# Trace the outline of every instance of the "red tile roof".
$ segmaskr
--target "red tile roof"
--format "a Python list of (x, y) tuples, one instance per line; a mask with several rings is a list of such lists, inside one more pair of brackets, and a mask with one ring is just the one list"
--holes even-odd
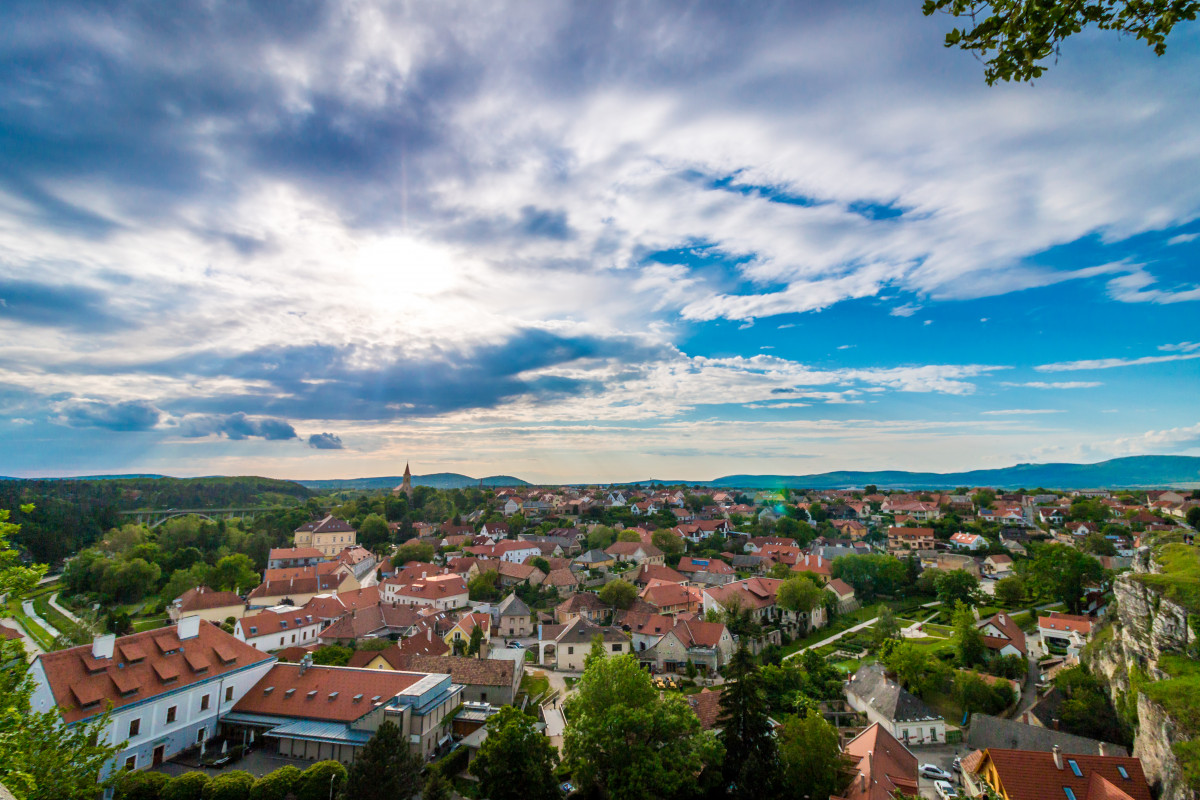
[[(1093, 783), (1093, 776), (1097, 774), (1133, 800), (1151, 800), (1151, 794), (1139, 759), (1134, 757), (1106, 756), (1083, 754), (1060, 754), (1062, 768), (1055, 763), (1055, 754), (1051, 752), (1015, 750), (988, 748), (978, 772), (985, 775), (990, 761), (1009, 800), (1042, 800), (1048, 796), (1065, 797), (1064, 788), (1070, 788), (1078, 800), (1096, 800), (1089, 794)], [(1101, 798), (1114, 798), (1109, 787), (1099, 784), (1095, 786)], [(1075, 775), (1071, 762), (1079, 766), (1080, 776)], [(1119, 768), (1123, 768), (1129, 777), (1122, 777)], [(1124, 799), (1120, 794), (1114, 796)]]
[[(273, 659), (208, 622), (200, 621), (198, 635), (181, 641), (176, 635), (175, 628), (147, 631), (118, 638), (111, 658), (93, 658), (91, 644), (43, 654), (36, 659), (43, 665), (55, 702), (63, 709), (64, 722), (74, 722), (103, 712), (107, 700), (116, 708), (186, 686), (210, 680), (227, 672)], [(138, 654), (144, 656), (138, 661), (126, 660)]]
[(704, 688), (699, 693), (687, 696), (688, 702), (699, 719), (704, 730), (711, 730), (716, 726), (720, 713), (720, 700), (723, 690)]
[(855, 765), (852, 769), (853, 778), (839, 799), (830, 800), (890, 800), (897, 791), (907, 796), (918, 796), (917, 758), (898, 740), (877, 722), (846, 744), (842, 753)]
[(724, 586), (710, 588), (704, 591), (723, 606), (732, 598), (737, 597), (744, 608), (759, 609), (775, 605), (776, 601), (776, 593), (782, 580), (768, 578), (755, 577), (744, 580), (732, 582)]
[(1085, 634), (1090, 634), (1093, 626), (1093, 621), (1089, 616), (1071, 615), (1058, 612), (1052, 612), (1047, 616), (1039, 616), (1039, 627), (1059, 631), (1072, 631)]
[(275, 560), (289, 560), (312, 559), (324, 560), (325, 556), (320, 550), (310, 547), (301, 547), (299, 548), (272, 548), (269, 552), (268, 561)]
[(176, 599), (179, 604), (178, 608), (182, 612), (198, 611), (229, 606), (244, 606), (244, 602), (240, 596), (230, 591), (215, 591), (205, 586), (198, 586), (183, 593), (180, 597)]
[(374, 670), (314, 665), (302, 671), (299, 664), (279, 664), (275, 665), (233, 708), (237, 712), (350, 723), (374, 709), (376, 701), (385, 703), (423, 678), (423, 674), (385, 670)]

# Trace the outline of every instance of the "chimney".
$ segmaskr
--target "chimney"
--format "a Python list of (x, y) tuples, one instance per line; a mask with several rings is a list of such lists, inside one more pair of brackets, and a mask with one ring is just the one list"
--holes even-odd
[(190, 639), (198, 636), (201, 619), (199, 615), (190, 615), (185, 617), (181, 617), (177, 624), (177, 635), (180, 640)]
[(299, 674), (303, 675), (312, 663), (312, 657), (311, 653), (306, 653), (299, 663)]
[(1107, 751), (1106, 742), (1101, 741), (1098, 746), (1098, 751), (1100, 756), (1104, 757), (1108, 755)]
[(1052, 751), (1055, 765), (1058, 770), (1063, 770), (1063, 763), (1061, 749), (1058, 745), (1054, 745)]
[(97, 659), (106, 658), (111, 658), (113, 655), (116, 636), (113, 634), (106, 634), (95, 638), (92, 644), (92, 656)]

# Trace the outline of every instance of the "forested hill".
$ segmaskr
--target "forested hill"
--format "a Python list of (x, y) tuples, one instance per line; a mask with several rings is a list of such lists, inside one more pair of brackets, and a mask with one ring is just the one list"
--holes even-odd
[[(216, 477), (184, 479), (139, 477), (96, 480), (72, 479), (0, 479), (0, 507), (12, 511), (12, 520), (23, 526), (15, 542), (29, 551), (36, 560), (54, 563), (99, 539), (105, 531), (122, 524), (121, 511), (148, 509), (250, 508), (268, 506), (303, 505), (314, 493), (297, 483), (260, 477)], [(20, 506), (33, 503), (36, 509), (30, 514), (21, 513)]]

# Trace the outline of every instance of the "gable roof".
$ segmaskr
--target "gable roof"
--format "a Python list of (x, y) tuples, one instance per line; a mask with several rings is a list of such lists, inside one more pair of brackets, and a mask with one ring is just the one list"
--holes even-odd
[(499, 605), (497, 613), (499, 617), (512, 616), (523, 616), (527, 617), (531, 615), (529, 607), (514, 593), (505, 598)]
[(1099, 755), (1102, 746), (1107, 755), (1128, 756), (1127, 749), (1118, 745), (1071, 734), (1046, 727), (1026, 724), (1012, 720), (976, 713), (971, 715), (967, 743), (978, 750), (997, 748), (1031, 751), (1051, 752), (1057, 745), (1063, 753), (1079, 753)]
[(985, 645), (991, 649), (1002, 650), (1006, 645), (1011, 644), (1019, 650), (1022, 655), (1027, 654), (1026, 639), (1025, 634), (1008, 613), (1000, 612), (976, 623), (977, 628), (982, 629), (989, 625), (993, 626), (1002, 633), (1003, 637), (984, 636), (983, 640)]
[(720, 701), (722, 694), (722, 689), (703, 688), (699, 693), (685, 696), (689, 704), (700, 721), (703, 730), (712, 730), (716, 727), (720, 713)]
[(577, 617), (565, 626), (561, 632), (554, 638), (556, 642), (562, 644), (589, 644), (598, 635), (602, 636), (604, 642), (628, 642), (629, 640), (620, 630), (610, 627), (597, 625), (582, 617)]
[(248, 598), (256, 599), (264, 597), (281, 597), (293, 594), (313, 594), (326, 591), (335, 591), (352, 576), (348, 573), (343, 571), (313, 577), (291, 578), (264, 582), (249, 593)]
[(284, 612), (280, 612), (273, 609), (264, 609), (258, 613), (245, 616), (238, 622), (245, 637), (255, 637), (274, 634), (284, 630), (295, 630), (309, 625), (320, 624), (321, 620), (310, 614), (305, 614), (303, 609), (290, 609)]
[(488, 659), (448, 656), (413, 655), (409, 659), (409, 669), (421, 672), (443, 674), (449, 674), (454, 683), (467, 685), (496, 686), (512, 686), (516, 679), (516, 671), (522, 667), (515, 661), (504, 659)]
[(37, 658), (44, 670), (55, 704), (61, 709), (64, 722), (71, 723), (103, 712), (107, 701), (117, 708), (212, 679), (253, 664), (275, 660), (272, 656), (261, 652), (209, 622), (200, 621), (197, 636), (179, 639), (176, 627), (151, 630), (116, 638), (111, 658), (94, 658), (92, 644), (41, 654)]
[(594, 592), (578, 592), (557, 606), (555, 610), (565, 613), (578, 613), (585, 610), (594, 611), (606, 611), (608, 608)]
[(1058, 631), (1069, 631), (1087, 635), (1091, 633), (1093, 625), (1093, 621), (1090, 617), (1078, 615), (1072, 615), (1059, 612), (1052, 612), (1047, 616), (1039, 616), (1038, 622), (1039, 628)]
[(269, 550), (268, 561), (277, 560), (292, 560), (311, 559), (322, 560), (326, 557), (320, 550), (310, 547), (300, 547), (298, 548), (273, 548)]
[(230, 591), (215, 591), (205, 586), (199, 586), (188, 590), (175, 600), (176, 607), (182, 612), (197, 611), (230, 606), (244, 606), (244, 602), (238, 594)]
[(842, 752), (853, 764), (853, 778), (841, 796), (843, 800), (889, 800), (898, 791), (905, 796), (918, 796), (917, 758), (907, 748), (879, 723), (875, 723), (847, 743)]
[(315, 665), (302, 669), (300, 664), (278, 663), (233, 706), (236, 712), (340, 722), (351, 722), (372, 711), (376, 702), (385, 703), (426, 677), (418, 673)]
[(688, 579), (679, 572), (666, 565), (644, 563), (639, 567), (634, 579), (634, 583), (647, 583), (652, 580), (674, 583), (683, 583)]
[[(1061, 754), (1061, 769), (1056, 763), (1054, 753), (1006, 749), (987, 748), (979, 771), (987, 770), (988, 761), (995, 769), (1008, 800), (1043, 800), (1049, 793), (1056, 797), (1066, 797), (1064, 788), (1070, 788), (1077, 800), (1109, 800), (1113, 798), (1140, 800), (1151, 800), (1151, 794), (1139, 759), (1131, 757), (1093, 755), (1089, 754)], [(1114, 795), (1108, 786), (1093, 784), (1093, 775), (1099, 775), (1120, 793)], [(1081, 775), (1076, 775), (1071, 762), (1078, 766)], [(1129, 778), (1122, 777), (1119, 767), (1124, 769)], [(1097, 795), (1090, 794), (1094, 785)]]
[(775, 605), (777, 589), (783, 580), (758, 577), (753, 577), (745, 580), (732, 582), (723, 586), (709, 588), (705, 590), (708, 595), (718, 603), (724, 606), (732, 599), (736, 597), (741, 603), (743, 608), (759, 609)]
[(639, 596), (651, 604), (659, 608), (684, 604), (697, 604), (701, 602), (700, 591), (693, 587), (689, 587), (680, 583), (651, 581), (641, 592)]
[(663, 551), (652, 545), (639, 542), (626, 542), (618, 541), (603, 550), (608, 555), (617, 557), (628, 556), (634, 556), (640, 551), (644, 557), (658, 557), (664, 555)]
[(326, 517), (316, 521), (311, 521), (302, 525), (296, 529), (295, 533), (307, 532), (320, 533), (354, 532), (354, 528), (347, 522), (328, 514)]
[(847, 691), (852, 692), (889, 720), (897, 722), (913, 722), (941, 720), (942, 716), (932, 709), (923, 701), (887, 677), (881, 664), (863, 665), (852, 677)]

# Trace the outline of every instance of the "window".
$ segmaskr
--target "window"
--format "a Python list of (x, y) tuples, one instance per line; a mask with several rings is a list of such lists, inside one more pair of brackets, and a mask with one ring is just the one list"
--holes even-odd
[(909, 734), (908, 729), (903, 729), (902, 732), (902, 739), (906, 741), (908, 740), (909, 736)]
[(210, 695), (207, 694), (203, 696), (202, 695), (200, 709), (202, 711), (208, 710), (210, 706)]
[(1117, 768), (1122, 778), (1126, 780), (1130, 780), (1130, 777), (1125, 767), (1123, 766), (1118, 766)]
[(487, 700), (487, 696), (486, 692), (481, 692), (481, 701), (486, 702)]
[(124, 763), (124, 769), (129, 770), (136, 770), (136, 765), (137, 759), (136, 754), (127, 758)]
[(1070, 787), (1063, 787), (1067, 800), (1076, 800), (1076, 795)]
[(231, 702), (233, 699), (233, 687), (227, 687), (225, 694), (225, 702)]
[(574, 650), (572, 645), (567, 648), (568, 650), (568, 655), (573, 655)]
[(196, 744), (201, 744), (206, 740), (206, 736), (207, 728), (200, 728), (197, 733)]
[(177, 711), (177, 706), (172, 706), (168, 708), (167, 712), (166, 723), (172, 723), (176, 721)]
[(1081, 770), (1076, 760), (1072, 759), (1068, 759), (1068, 764), (1074, 774), (1078, 777), (1083, 777)]
[(130, 720), (128, 736), (130, 738), (137, 736), (140, 732), (140, 719), (141, 718)]
[(613, 643), (612, 647), (612, 651), (615, 652), (620, 652), (622, 648), (622, 647), (621, 643)]

